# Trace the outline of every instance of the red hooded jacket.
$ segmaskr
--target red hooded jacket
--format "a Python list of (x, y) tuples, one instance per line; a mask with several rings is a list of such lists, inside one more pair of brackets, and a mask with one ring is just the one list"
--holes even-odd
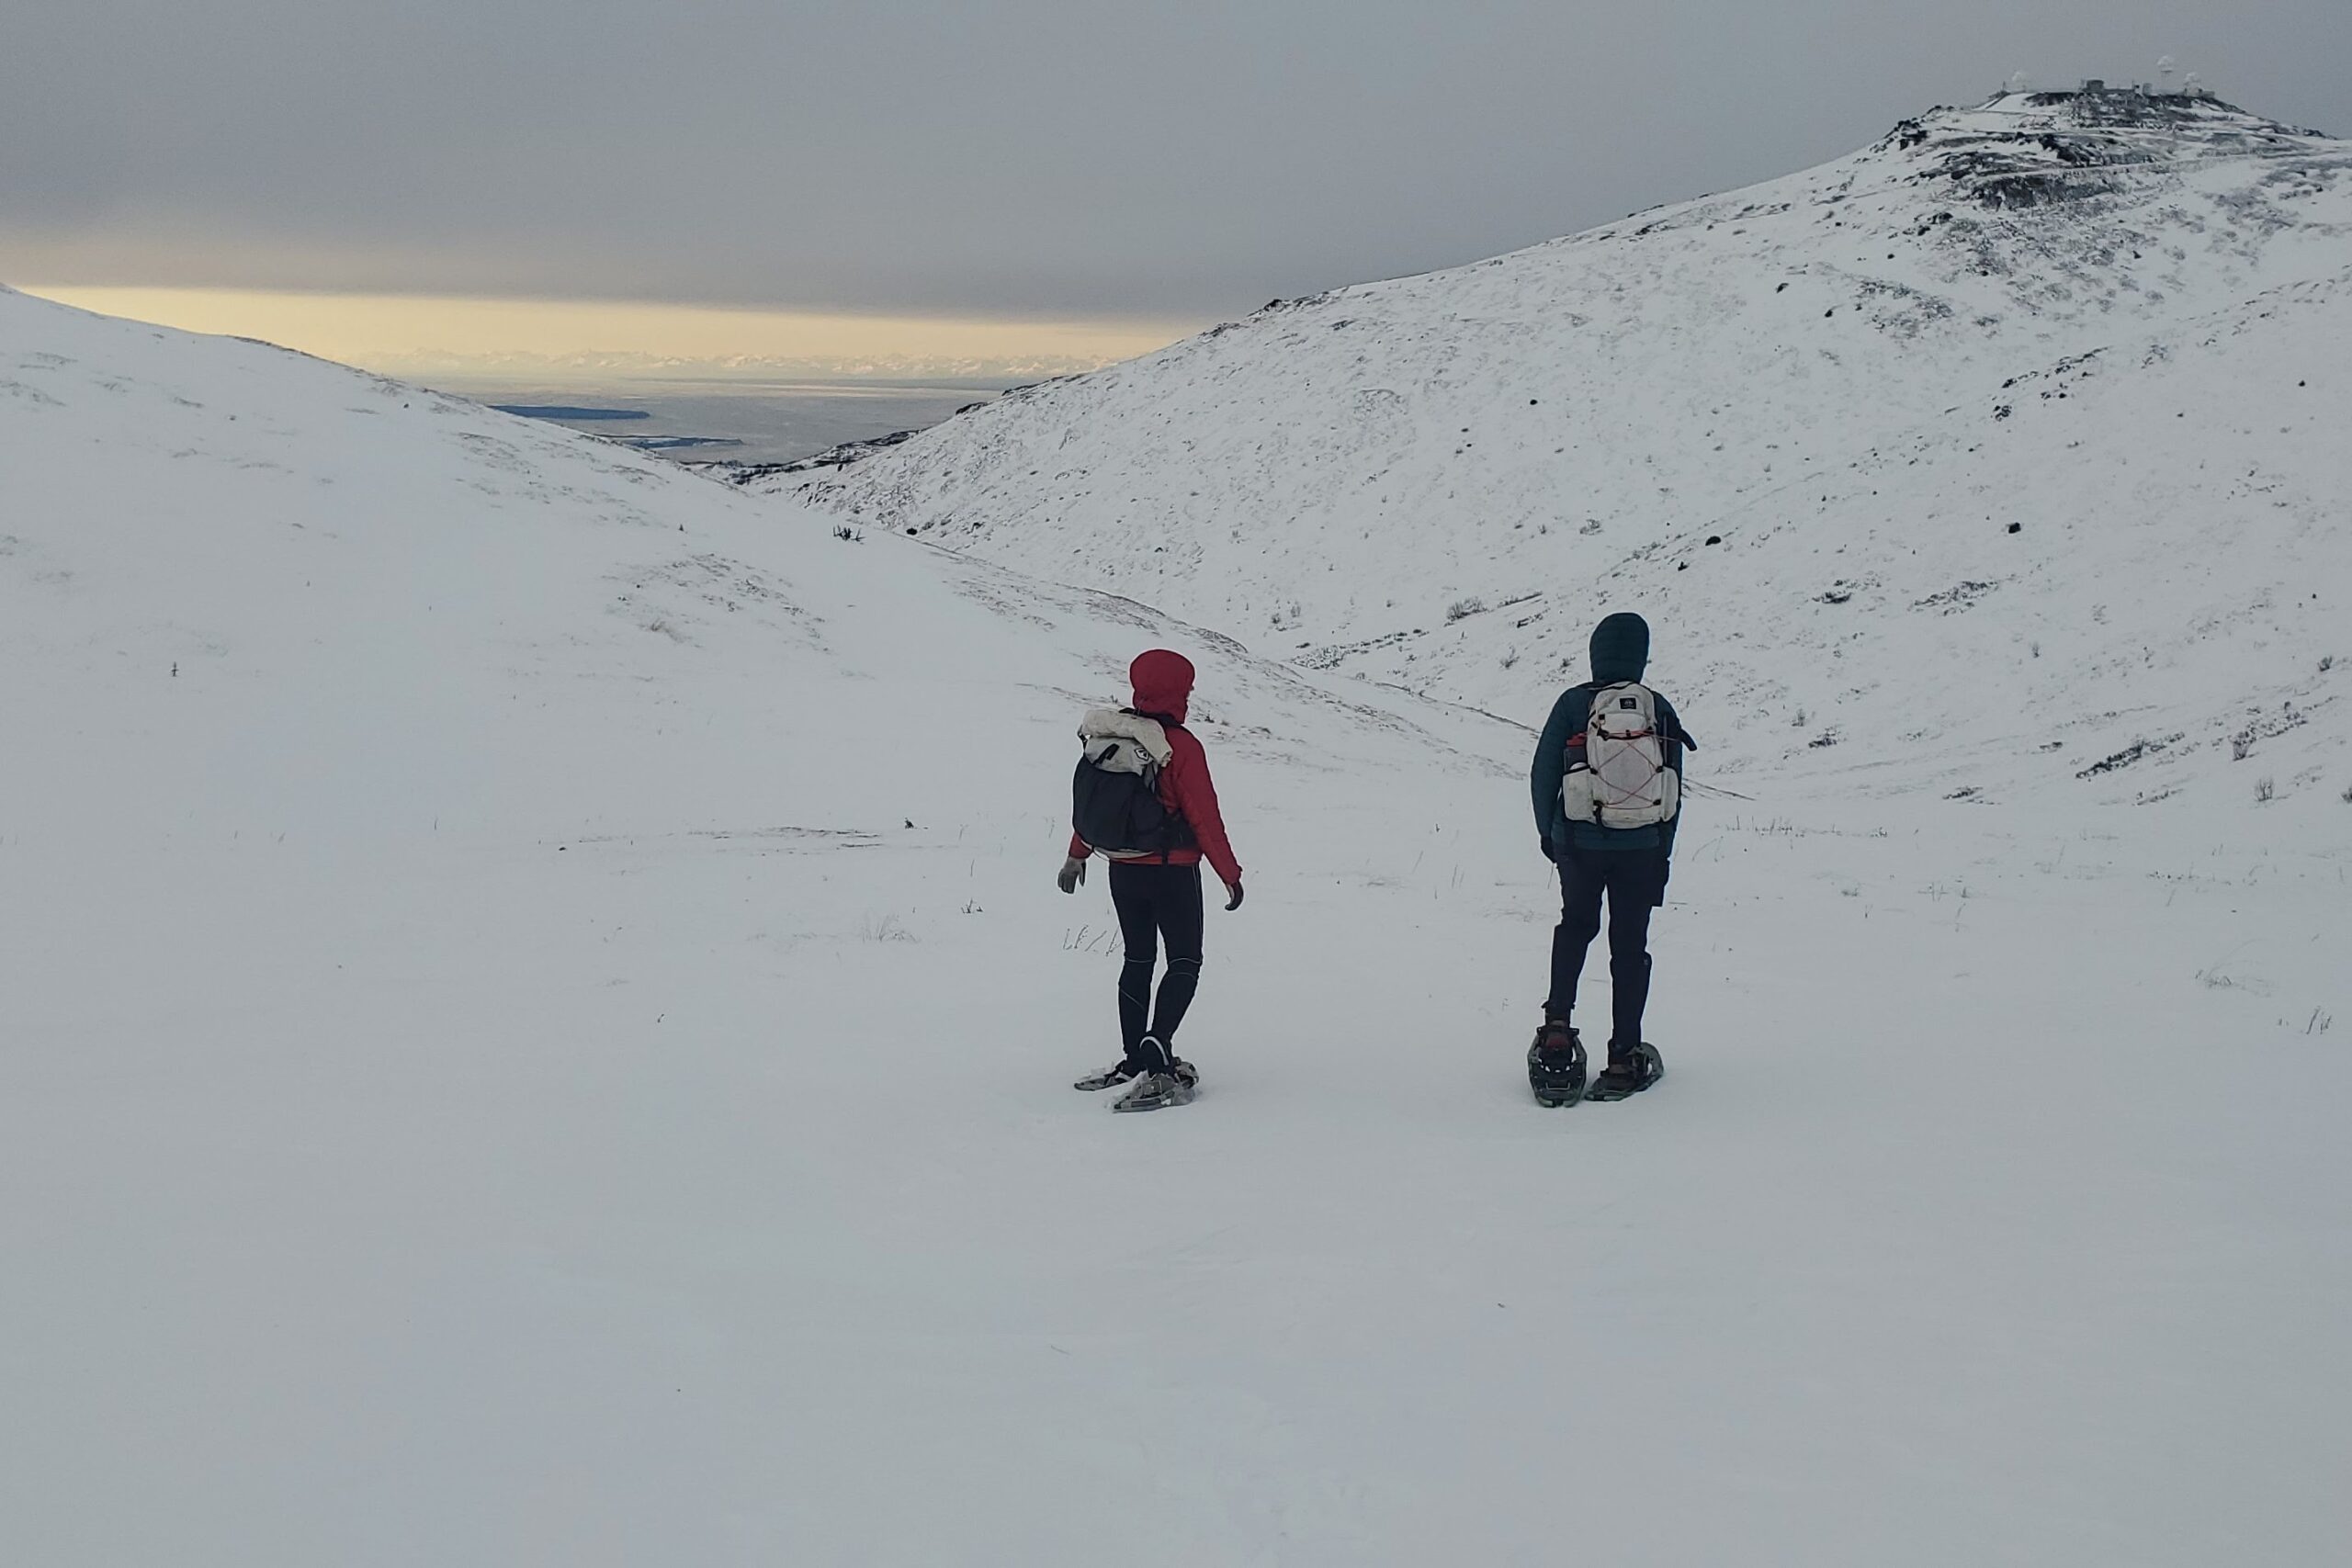
[[(1196, 671), (1187, 658), (1171, 650), (1153, 649), (1136, 657), (1130, 668), (1134, 712), (1162, 722), (1173, 755), (1159, 774), (1158, 792), (1162, 803), (1188, 824), (1197, 845), (1139, 857), (1118, 857), (1126, 863), (1196, 865), (1204, 856), (1228, 887), (1240, 882), (1242, 872), (1228, 841), (1202, 742), (1183, 728)], [(1091, 847), (1073, 834), (1069, 853), (1082, 860), (1092, 852)]]

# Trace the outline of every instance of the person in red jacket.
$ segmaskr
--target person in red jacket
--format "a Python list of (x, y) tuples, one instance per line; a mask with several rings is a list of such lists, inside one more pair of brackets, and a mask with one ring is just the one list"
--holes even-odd
[[(1242, 870), (1229, 845), (1204, 747), (1184, 726), (1196, 671), (1189, 660), (1174, 651), (1155, 649), (1137, 657), (1130, 667), (1134, 716), (1155, 722), (1164, 734), (1168, 757), (1158, 773), (1157, 794), (1161, 803), (1184, 827), (1177, 847), (1147, 853), (1102, 852), (1111, 862), (1109, 882), (1124, 940), (1125, 956), (1116, 990), (1125, 1054), (1120, 1063), (1073, 1086), (1093, 1090), (1137, 1080), (1114, 1109), (1147, 1110), (1188, 1101), (1198, 1080), (1197, 1070), (1173, 1053), (1173, 1037), (1196, 993), (1203, 955), (1204, 918), (1200, 863), (1205, 857), (1226, 887), (1227, 910), (1238, 909), (1243, 900)], [(1074, 833), (1057, 883), (1067, 895), (1082, 884), (1094, 847)], [(1159, 945), (1164, 942), (1169, 961), (1154, 1003), (1152, 986)]]

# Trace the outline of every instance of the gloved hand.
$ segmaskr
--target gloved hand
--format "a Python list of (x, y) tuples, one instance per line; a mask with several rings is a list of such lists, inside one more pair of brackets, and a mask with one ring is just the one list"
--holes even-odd
[(1061, 892), (1067, 895), (1073, 894), (1086, 879), (1087, 863), (1082, 858), (1071, 857), (1066, 860), (1057, 877), (1057, 885)]
[(1225, 908), (1229, 912), (1238, 909), (1242, 904), (1244, 897), (1244, 887), (1238, 880), (1227, 884), (1229, 898)]
[(1547, 835), (1539, 834), (1539, 847), (1544, 858), (1556, 863), (1556, 853)]

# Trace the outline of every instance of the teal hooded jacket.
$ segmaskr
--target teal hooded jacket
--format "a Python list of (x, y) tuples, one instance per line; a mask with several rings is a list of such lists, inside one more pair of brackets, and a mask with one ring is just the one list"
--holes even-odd
[[(1663, 849), (1670, 854), (1679, 815), (1661, 825), (1611, 829), (1592, 822), (1569, 822), (1561, 806), (1561, 786), (1566, 773), (1567, 742), (1588, 722), (1593, 693), (1603, 685), (1643, 679), (1649, 653), (1650, 629), (1639, 615), (1620, 612), (1603, 618), (1591, 636), (1589, 647), (1592, 679), (1562, 694), (1556, 701), (1538, 742), (1531, 774), (1531, 795), (1539, 831), (1550, 851), (1617, 851)], [(1696, 749), (1667, 698), (1657, 695), (1657, 709), (1667, 764), (1683, 773), (1686, 750)]]

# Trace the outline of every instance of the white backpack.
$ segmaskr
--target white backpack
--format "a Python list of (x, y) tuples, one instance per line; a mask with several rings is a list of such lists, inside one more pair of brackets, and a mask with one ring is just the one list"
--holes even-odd
[(1594, 694), (1584, 732), (1570, 739), (1561, 801), (1567, 820), (1592, 822), (1608, 829), (1639, 828), (1666, 822), (1676, 815), (1679, 800), (1679, 773), (1665, 762), (1664, 738), (1658, 731), (1655, 694), (1637, 682), (1623, 682), (1602, 687)]

